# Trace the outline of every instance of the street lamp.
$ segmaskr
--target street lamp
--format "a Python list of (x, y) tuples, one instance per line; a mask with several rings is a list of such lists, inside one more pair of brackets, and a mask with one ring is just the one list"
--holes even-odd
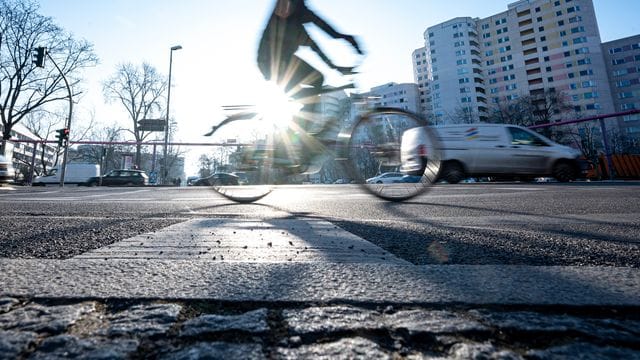
[(168, 147), (169, 121), (170, 100), (171, 86), (172, 60), (172, 55), (174, 50), (181, 50), (183, 46), (177, 45), (170, 48), (169, 76), (168, 83), (167, 96), (166, 119), (165, 127), (164, 148), (164, 155), (163, 160), (164, 164), (163, 175), (162, 179), (165, 184), (167, 183), (168, 169)]

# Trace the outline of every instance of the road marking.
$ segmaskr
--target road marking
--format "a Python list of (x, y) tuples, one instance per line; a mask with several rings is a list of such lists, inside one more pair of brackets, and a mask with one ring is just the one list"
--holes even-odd
[(212, 261), (255, 262), (300, 262), (359, 263), (410, 264), (367, 241), (341, 229), (327, 221), (312, 219), (281, 219), (259, 220), (233, 219), (195, 219), (173, 225), (156, 232), (139, 235), (75, 257), (79, 259), (139, 259), (169, 259), (174, 260), (197, 259)]

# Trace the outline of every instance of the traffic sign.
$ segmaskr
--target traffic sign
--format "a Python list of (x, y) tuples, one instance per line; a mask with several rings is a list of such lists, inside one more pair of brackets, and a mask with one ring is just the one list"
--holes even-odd
[(138, 130), (141, 131), (147, 131), (151, 132), (156, 131), (164, 131), (165, 129), (165, 123), (166, 123), (165, 119), (143, 119), (138, 121)]

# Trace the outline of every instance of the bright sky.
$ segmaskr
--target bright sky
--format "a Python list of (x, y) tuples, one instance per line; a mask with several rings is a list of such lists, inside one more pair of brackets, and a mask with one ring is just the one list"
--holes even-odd
[[(54, 18), (57, 23), (76, 37), (86, 39), (94, 45), (100, 64), (86, 72), (87, 93), (77, 108), (74, 118), (78, 119), (94, 110), (97, 122), (110, 123), (115, 121), (129, 127), (130, 123), (120, 105), (105, 106), (101, 88), (101, 82), (113, 75), (119, 63), (129, 62), (135, 64), (150, 62), (160, 73), (168, 74), (170, 46), (181, 45), (184, 49), (173, 52), (171, 104), (171, 115), (179, 124), (178, 141), (205, 142), (204, 132), (223, 118), (221, 111), (223, 105), (255, 103), (262, 80), (255, 63), (257, 43), (274, 2), (270, 0), (58, 0), (40, 0), (40, 13)], [(424, 45), (423, 34), (426, 28), (455, 17), (469, 16), (482, 18), (507, 10), (507, 5), (514, 1), (500, 0), (307, 0), (308, 5), (342, 32), (357, 35), (367, 52), (357, 79), (361, 88), (366, 89), (389, 82), (413, 82), (411, 51)], [(640, 0), (593, 0), (603, 42), (639, 34)]]

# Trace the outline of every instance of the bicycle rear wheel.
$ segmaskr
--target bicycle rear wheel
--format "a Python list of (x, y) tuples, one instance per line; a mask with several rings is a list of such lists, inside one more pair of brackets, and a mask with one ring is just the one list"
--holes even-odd
[(251, 118), (225, 123), (212, 134), (210, 140), (214, 144), (208, 158), (213, 160), (209, 167), (211, 173), (203, 183), (222, 196), (235, 202), (242, 203), (250, 203), (261, 199), (271, 192), (275, 182), (272, 151), (273, 138), (272, 131), (266, 128), (265, 123), (256, 118)]
[[(403, 110), (391, 108), (377, 108), (372, 111), (361, 116), (352, 127), (346, 147), (350, 176), (366, 191), (380, 198), (391, 201), (403, 201), (419, 195), (428, 190), (436, 181), (440, 167), (440, 148), (432, 129), (426, 126), (427, 122), (419, 116)], [(374, 178), (379, 175), (383, 177)]]

